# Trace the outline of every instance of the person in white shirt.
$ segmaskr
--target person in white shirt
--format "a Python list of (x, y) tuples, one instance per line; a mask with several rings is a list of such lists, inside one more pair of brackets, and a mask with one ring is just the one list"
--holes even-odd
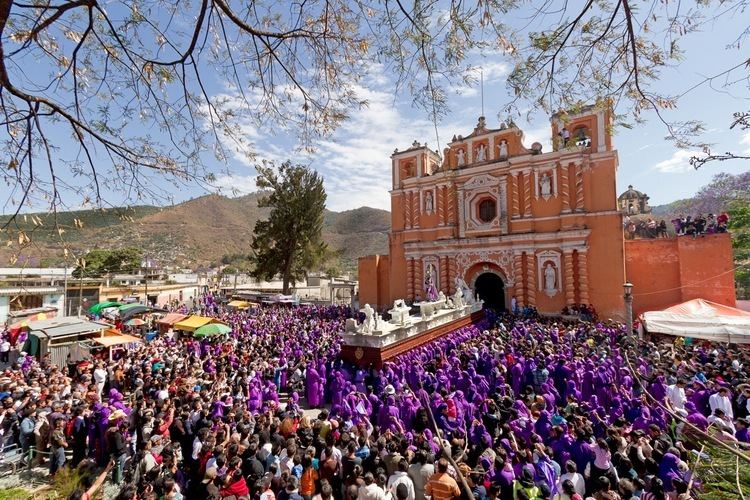
[(389, 496), (376, 484), (374, 476), (371, 472), (367, 472), (364, 477), (364, 482), (365, 484), (359, 487), (357, 498), (359, 500), (390, 500)]
[(107, 379), (108, 374), (101, 363), (99, 363), (93, 373), (94, 381), (97, 387), (99, 396), (101, 396), (103, 390)]
[(3, 338), (2, 342), (0, 344), (0, 361), (4, 363), (9, 363), (9, 354), (11, 345), (7, 338)]
[(680, 378), (676, 383), (667, 387), (667, 397), (672, 407), (676, 410), (684, 410), (687, 399), (685, 394), (685, 390), (686, 382)]
[(707, 418), (707, 420), (710, 426), (713, 426), (726, 433), (734, 437), (736, 430), (731, 418), (727, 416), (723, 410), (719, 408), (717, 408), (712, 415)]
[(397, 463), (397, 471), (389, 477), (387, 484), (387, 488), (393, 500), (397, 500), (397, 489), (400, 484), (404, 484), (407, 489), (407, 495), (405, 500), (415, 500), (415, 489), (414, 484), (408, 473), (409, 464), (404, 458)]
[(709, 397), (709, 405), (713, 414), (716, 409), (721, 409), (730, 421), (733, 419), (733, 410), (731, 401), (729, 397), (729, 390), (725, 387), (721, 387), (718, 391)]
[(582, 496), (585, 494), (586, 487), (585, 484), (585, 480), (582, 474), (578, 473), (576, 463), (572, 460), (568, 460), (565, 464), (565, 468), (566, 472), (560, 476), (557, 487), (557, 491), (562, 491), (562, 483), (566, 480), (571, 480), (577, 493)]

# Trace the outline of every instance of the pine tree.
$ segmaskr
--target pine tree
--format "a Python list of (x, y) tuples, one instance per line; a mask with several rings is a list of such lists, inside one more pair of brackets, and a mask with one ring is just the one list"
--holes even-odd
[(326, 195), (322, 179), (317, 172), (301, 165), (293, 165), (288, 159), (277, 170), (271, 161), (257, 166), (258, 176), (256, 183), (260, 189), (270, 192), (259, 200), (259, 206), (271, 208), (269, 219), (256, 222), (252, 247), (255, 254), (256, 265), (254, 276), (260, 279), (269, 280), (278, 275), (282, 277), (284, 294), (290, 294), (290, 285), (305, 278), (307, 271), (321, 263), (327, 252), (327, 247), (322, 238), (322, 233)]

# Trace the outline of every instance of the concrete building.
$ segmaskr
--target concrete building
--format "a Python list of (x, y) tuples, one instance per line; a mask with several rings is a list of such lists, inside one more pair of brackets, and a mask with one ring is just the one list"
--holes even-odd
[(0, 325), (4, 324), (10, 319), (14, 322), (22, 319), (29, 314), (43, 310), (50, 317), (64, 314), (65, 306), (65, 283), (70, 277), (72, 269), (62, 268), (23, 268), (0, 268)]

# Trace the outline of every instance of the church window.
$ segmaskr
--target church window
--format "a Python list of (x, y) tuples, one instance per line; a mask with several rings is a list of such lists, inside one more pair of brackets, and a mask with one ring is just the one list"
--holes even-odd
[(496, 216), (496, 202), (491, 199), (485, 199), (480, 202), (478, 207), (479, 215), (479, 219), (483, 222), (488, 223), (492, 221)]

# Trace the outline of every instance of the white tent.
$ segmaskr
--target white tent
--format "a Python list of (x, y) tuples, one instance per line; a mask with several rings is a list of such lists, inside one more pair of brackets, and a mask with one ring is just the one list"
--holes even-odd
[(715, 303), (702, 299), (694, 299), (668, 308), (662, 311), (653, 311), (642, 314), (642, 324), (647, 332), (709, 340), (717, 342), (750, 344), (750, 313), (731, 307)]

